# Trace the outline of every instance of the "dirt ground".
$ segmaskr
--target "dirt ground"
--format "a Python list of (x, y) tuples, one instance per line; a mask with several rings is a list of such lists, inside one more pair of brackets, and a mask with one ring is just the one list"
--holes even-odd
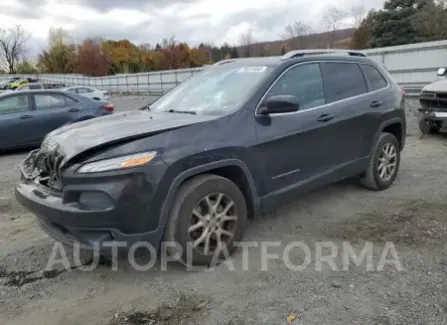
[[(137, 271), (121, 260), (116, 271), (107, 262), (88, 272), (77, 266), (67, 270), (45, 270), (54, 245), (53, 241), (38, 228), (34, 218), (15, 201), (13, 194), (14, 185), (18, 180), (18, 165), (26, 153), (9, 153), (0, 157), (0, 324), (47, 325), (63, 324), (134, 325), (214, 324), (231, 325), (287, 324), (287, 317), (293, 312), (295, 316), (290, 318), (290, 324), (369, 324), (374, 325), (403, 324), (447, 324), (447, 218), (446, 214), (447, 158), (447, 136), (429, 136), (419, 139), (413, 115), (417, 103), (411, 99), (408, 104), (409, 121), (407, 145), (403, 155), (399, 176), (391, 188), (382, 192), (368, 191), (349, 182), (343, 182), (296, 199), (293, 203), (278, 209), (277, 214), (252, 222), (244, 239), (261, 243), (281, 240), (282, 248), (289, 243), (298, 241), (307, 244), (312, 254), (312, 260), (304, 270), (291, 270), (281, 259), (269, 261), (267, 271), (262, 271), (260, 247), (249, 249), (248, 260), (249, 271), (243, 270), (243, 252), (238, 250), (232, 259), (234, 271), (226, 263), (210, 271), (187, 271), (182, 267), (174, 264), (162, 272), (158, 263), (148, 271)], [(345, 267), (341, 252), (335, 259), (335, 268), (327, 265), (317, 269), (316, 248), (319, 242), (329, 241), (341, 249), (344, 242), (349, 242), (358, 254), (369, 241), (373, 246), (373, 269), (367, 269), (364, 264)], [(380, 269), (381, 256), (388, 242), (392, 242), (400, 269), (394, 263)], [(114, 100), (117, 107), (138, 107), (146, 98), (121, 99)], [(291, 250), (291, 261), (297, 264), (304, 258), (301, 250)], [(269, 248), (269, 252), (282, 252), (281, 248)]]

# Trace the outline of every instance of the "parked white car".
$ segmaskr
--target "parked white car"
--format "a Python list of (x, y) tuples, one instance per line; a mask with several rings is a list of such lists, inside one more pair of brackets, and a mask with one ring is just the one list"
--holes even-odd
[(73, 92), (78, 94), (95, 100), (102, 101), (108, 101), (110, 100), (110, 96), (109, 92), (97, 89), (91, 87), (81, 86), (72, 86), (74, 87), (69, 87), (62, 89), (65, 91)]

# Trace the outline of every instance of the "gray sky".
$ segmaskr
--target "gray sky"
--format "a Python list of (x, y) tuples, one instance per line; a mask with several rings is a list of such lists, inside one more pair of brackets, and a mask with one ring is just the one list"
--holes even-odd
[[(20, 24), (31, 33), (30, 52), (35, 53), (45, 46), (49, 27), (61, 27), (68, 30), (75, 40), (79, 41), (86, 37), (100, 37), (110, 39), (128, 39), (136, 43), (148, 43), (153, 45), (164, 37), (174, 35), (178, 41), (186, 41), (194, 45), (202, 42), (220, 45), (224, 43), (237, 44), (239, 40), (239, 35), (248, 29), (252, 28), (255, 40), (259, 41), (280, 39), (283, 34), (284, 26), (296, 20), (301, 20), (313, 25), (314, 30), (321, 31), (324, 12), (332, 6), (348, 11), (352, 6), (363, 3), (366, 9), (380, 6), (383, 0), (369, 0), (362, 2), (355, 0), (321, 0), (317, 3), (311, 0), (151, 0), (6, 0), (0, 2), (0, 28), (7, 28), (15, 24)], [(348, 18), (343, 22), (344, 27), (352, 27), (352, 21)]]

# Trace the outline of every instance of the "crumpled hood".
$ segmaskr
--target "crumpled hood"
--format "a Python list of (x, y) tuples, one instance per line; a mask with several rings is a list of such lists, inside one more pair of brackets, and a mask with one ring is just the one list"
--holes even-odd
[(438, 80), (422, 88), (423, 91), (442, 92), (447, 92), (447, 79), (440, 79), (442, 80)]
[(130, 139), (161, 132), (202, 122), (216, 118), (216, 116), (208, 116), (168, 113), (154, 113), (146, 111), (137, 110), (123, 113), (118, 113), (107, 116), (91, 119), (67, 125), (50, 132), (45, 138), (41, 147), (48, 151), (57, 150), (58, 153), (64, 156), (61, 166), (72, 158), (86, 150), (107, 144)]

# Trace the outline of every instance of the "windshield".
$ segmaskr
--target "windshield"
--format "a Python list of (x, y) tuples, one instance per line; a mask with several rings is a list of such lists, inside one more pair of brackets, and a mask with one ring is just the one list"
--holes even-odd
[(273, 67), (263, 66), (227, 66), (223, 65), (207, 69), (195, 75), (188, 79), (159, 99), (150, 106), (150, 110), (156, 112), (177, 112), (204, 115), (223, 115), (240, 108), (256, 89), (260, 82), (272, 71)]

